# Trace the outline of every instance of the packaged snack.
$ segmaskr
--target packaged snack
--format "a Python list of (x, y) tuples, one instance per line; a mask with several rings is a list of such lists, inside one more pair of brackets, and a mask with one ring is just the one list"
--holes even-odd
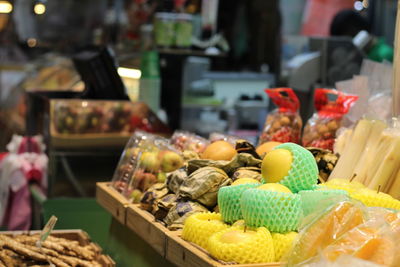
[(336, 131), (340, 128), (343, 116), (347, 113), (353, 104), (358, 98), (357, 96), (345, 94), (334, 89), (329, 89), (319, 88), (315, 90), (314, 103), (316, 112), (308, 121), (305, 127), (302, 140), (303, 146), (308, 147), (315, 147), (325, 149), (333, 150), (336, 135)]
[(266, 89), (265, 91), (278, 108), (272, 112), (267, 116), (263, 131), (260, 137), (259, 145), (269, 141), (275, 141), (284, 143), (287, 142), (299, 143), (300, 139), (302, 124), (302, 120), (298, 112), (299, 107), (300, 105), (297, 96), (291, 88), (277, 88), (273, 89)]
[(206, 139), (202, 137), (186, 131), (182, 131), (179, 130), (175, 131), (170, 141), (173, 146), (181, 151), (186, 151), (184, 150), (193, 151), (197, 153), (202, 153), (205, 149), (209, 143), (210, 142)]

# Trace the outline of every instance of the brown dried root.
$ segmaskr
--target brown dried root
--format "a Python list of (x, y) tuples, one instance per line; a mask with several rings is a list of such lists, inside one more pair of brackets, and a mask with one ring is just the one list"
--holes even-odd
[(4, 235), (0, 235), (0, 246), (6, 247), (12, 250), (20, 255), (24, 257), (30, 258), (34, 260), (45, 262), (49, 259), (51, 262), (57, 266), (62, 267), (69, 267), (69, 265), (58, 259), (54, 257), (48, 257), (30, 249), (25, 247), (23, 245)]
[(7, 255), (7, 253), (3, 250), (1, 251), (0, 252), (0, 264), (1, 262), (0, 266), (11, 267), (15, 266), (14, 265), (14, 261), (11, 256)]
[[(56, 251), (59, 254), (64, 254), (70, 256), (82, 258), (86, 260), (93, 260), (97, 254), (101, 251), (93, 245), (95, 244), (91, 244), (83, 247), (78, 245), (80, 244), (76, 241), (70, 241), (66, 239), (62, 238), (53, 237), (49, 237), (46, 241), (42, 243), (42, 247), (45, 248)], [(34, 246), (38, 240), (39, 236), (35, 235), (36, 236), (29, 236), (19, 237), (17, 240), (20, 242)], [(57, 256), (59, 255), (48, 254), (53, 256)]]
[(76, 266), (85, 267), (94, 267), (101, 266), (100, 264), (96, 262), (88, 261), (73, 257), (64, 255), (61, 255), (60, 258), (69, 264), (74, 267)]

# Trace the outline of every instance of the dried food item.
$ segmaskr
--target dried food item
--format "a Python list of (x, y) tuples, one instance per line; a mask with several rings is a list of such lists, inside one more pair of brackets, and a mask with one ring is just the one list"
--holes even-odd
[(340, 157), (336, 154), (335, 154), (329, 150), (321, 149), (322, 148), (307, 147), (307, 151), (308, 149), (313, 155), (317, 163), (319, 171), (319, 177), (321, 182), (325, 182), (327, 181), (329, 176), (333, 170), (339, 158)]
[(185, 199), (189, 199), (194, 200), (208, 207), (214, 207), (217, 203), (217, 199), (218, 189), (222, 186), (229, 185), (232, 181), (224, 171), (220, 169), (213, 167), (205, 167), (197, 170), (187, 177), (184, 181), (179, 190), (179, 196)]
[(265, 91), (278, 108), (272, 112), (267, 116), (263, 131), (259, 140), (259, 145), (269, 141), (275, 141), (284, 143), (287, 142), (299, 143), (301, 134), (302, 120), (298, 112), (300, 105), (298, 98), (291, 88), (277, 88), (273, 89), (266, 89)]
[(173, 194), (169, 194), (159, 199), (161, 200), (156, 201), (155, 206), (154, 210), (153, 208), (153, 213), (156, 219), (162, 221), (166, 217), (170, 210), (170, 209), (176, 205), (177, 197), (178, 199), (177, 195)]
[(237, 155), (236, 155), (233, 159), (221, 168), (231, 177), (235, 172), (241, 168), (250, 168), (250, 167), (254, 168), (261, 169), (261, 166), (262, 160), (258, 159), (247, 153), (241, 153)]
[(341, 126), (343, 116), (348, 113), (351, 107), (359, 97), (346, 94), (333, 89), (319, 88), (315, 90), (314, 99), (314, 103), (316, 111), (310, 119), (308, 120), (304, 130), (302, 142), (305, 147), (316, 147), (333, 151), (336, 136), (336, 132)]
[(255, 158), (257, 159), (261, 159), (257, 152), (256, 153), (256, 149), (249, 141), (242, 139), (238, 140), (236, 142), (235, 148), (238, 153), (247, 153), (251, 155)]
[(179, 169), (175, 171), (170, 173), (167, 177), (167, 185), (168, 189), (175, 193), (178, 193), (180, 187), (184, 181), (187, 177), (188, 176), (185, 170), (181, 169)]
[(49, 236), (45, 242), (43, 242), (41, 248), (37, 247), (36, 244), (39, 239), (39, 235), (21, 235), (11, 236), (0, 234), (0, 266), (49, 266), (49, 262), (53, 263), (55, 266), (64, 267), (76, 266), (89, 267), (93, 267), (102, 266), (100, 262), (97, 262), (101, 251), (94, 244), (80, 245), (78, 241), (75, 241), (57, 237)]
[(143, 195), (140, 201), (141, 208), (150, 212), (152, 212), (156, 201), (162, 198), (166, 195), (167, 195), (169, 191), (166, 184), (158, 183), (156, 184), (155, 184), (146, 191)]
[(179, 201), (171, 208), (168, 214), (163, 221), (164, 221), (167, 226), (169, 230), (175, 230), (182, 229), (185, 219), (192, 214), (199, 212), (208, 212), (208, 209), (200, 204), (196, 202), (190, 201)]
[(261, 173), (261, 169), (256, 167), (241, 167), (236, 170), (231, 177), (233, 181), (234, 181), (241, 178), (251, 178), (256, 180), (261, 181), (262, 178)]
[(185, 150), (182, 152), (182, 156), (185, 162), (186, 161), (187, 161), (195, 159), (200, 159), (200, 157), (198, 153), (194, 151), (189, 150)]
[(239, 153), (230, 161), (218, 161), (202, 159), (196, 160), (192, 160), (188, 162), (187, 170), (187, 174), (190, 175), (197, 170), (204, 167), (213, 167), (221, 169), (227, 173), (230, 177), (240, 168), (244, 167), (248, 167), (261, 168), (262, 160), (258, 159), (247, 153)]

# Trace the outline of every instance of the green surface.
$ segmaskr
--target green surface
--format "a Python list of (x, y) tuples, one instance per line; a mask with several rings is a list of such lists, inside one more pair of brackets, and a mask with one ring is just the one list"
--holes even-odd
[(46, 223), (52, 215), (54, 215), (59, 218), (54, 229), (82, 229), (88, 233), (93, 241), (97, 243), (102, 247), (105, 247), (107, 243), (109, 228), (111, 220), (111, 215), (105, 211), (102, 207), (99, 206), (94, 198), (59, 198), (55, 199), (49, 199), (45, 201), (43, 205), (44, 223)]
[(87, 232), (93, 241), (99, 244), (103, 249), (106, 254), (110, 255), (117, 264), (118, 267), (129, 267), (133, 266), (144, 267), (154, 267), (158, 266), (169, 267), (174, 267), (175, 265), (171, 264), (146, 243), (146, 242), (133, 232), (112, 218), (110, 214), (97, 204), (95, 198), (59, 198), (55, 199), (50, 199), (45, 202), (43, 206), (44, 210), (44, 217), (45, 223), (53, 215), (57, 216), (58, 220), (55, 229), (81, 229)]
[(112, 257), (117, 264), (118, 267), (129, 267), (133, 266), (144, 267), (174, 267), (176, 266), (170, 263), (152, 248), (142, 239), (132, 231), (127, 228), (114, 219), (112, 221), (109, 231), (109, 238), (107, 246), (104, 247), (106, 253)]

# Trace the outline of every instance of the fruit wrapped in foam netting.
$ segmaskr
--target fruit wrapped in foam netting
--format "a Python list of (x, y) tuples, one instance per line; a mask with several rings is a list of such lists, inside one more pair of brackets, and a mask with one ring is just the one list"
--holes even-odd
[(387, 208), (395, 210), (400, 210), (400, 201), (387, 194), (366, 188), (362, 189), (361, 189), (354, 192), (350, 195), (351, 197), (360, 201), (365, 205), (369, 207), (380, 207)]
[(207, 250), (208, 248), (208, 240), (211, 235), (215, 233), (228, 228), (229, 226), (222, 221), (221, 214), (215, 213), (205, 212), (207, 213), (197, 213), (190, 216), (186, 219), (184, 225), (182, 233), (182, 238), (187, 241), (192, 242), (202, 247)]
[(255, 227), (265, 227), (271, 231), (283, 233), (290, 231), (297, 231), (300, 220), (302, 216), (301, 200), (299, 195), (295, 194), (256, 189), (249, 189), (244, 192), (241, 199), (242, 214), (247, 226)]
[(275, 148), (264, 157), (261, 168), (262, 170), (262, 176), (265, 182), (269, 183), (273, 182), (277, 182), (289, 188), (294, 194), (302, 190), (310, 190), (314, 188), (318, 180), (318, 168), (314, 156), (306, 149), (294, 143), (285, 143), (275, 147)]
[(244, 219), (243, 218), (240, 203), (241, 198), (243, 193), (247, 190), (259, 186), (259, 184), (240, 184), (242, 185), (237, 185), (221, 187), (218, 192), (218, 204), (222, 217), (225, 222), (232, 223), (238, 220)]
[(298, 234), (297, 232), (289, 232), (284, 234), (278, 233), (272, 233), (272, 237), (274, 246), (275, 256), (275, 260), (276, 262), (280, 262), (285, 261), (287, 254), (290, 250), (291, 249)]
[(208, 241), (208, 250), (213, 257), (228, 263), (248, 264), (255, 263), (260, 263), (273, 262), (275, 258), (274, 248), (272, 238), (270, 233), (266, 228), (262, 227), (253, 229), (241, 227), (232, 227), (216, 233), (211, 236)]

